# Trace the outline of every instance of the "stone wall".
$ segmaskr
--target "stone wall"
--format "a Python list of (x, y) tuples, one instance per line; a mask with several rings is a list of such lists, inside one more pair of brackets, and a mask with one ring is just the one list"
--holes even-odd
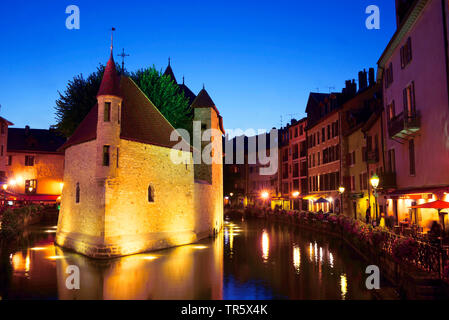
[[(104, 187), (103, 183), (95, 178), (95, 165), (93, 165), (96, 154), (96, 142), (93, 141), (70, 147), (66, 150), (65, 157), (64, 186), (62, 194), (61, 207), (58, 224), (58, 230), (56, 238), (57, 245), (68, 247), (82, 253), (87, 254), (87, 248), (92, 245), (101, 244), (104, 233)], [(80, 202), (76, 204), (76, 186), (79, 182), (80, 190)]]

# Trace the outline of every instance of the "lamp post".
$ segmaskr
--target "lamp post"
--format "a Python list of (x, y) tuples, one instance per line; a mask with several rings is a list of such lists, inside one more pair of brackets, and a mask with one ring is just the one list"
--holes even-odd
[(341, 214), (343, 211), (343, 193), (345, 192), (345, 188), (342, 186), (339, 187), (340, 199), (341, 197), (340, 202), (340, 210), (339, 214)]
[(374, 175), (371, 179), (370, 181), (372, 186), (374, 190), (375, 204), (375, 209), (376, 225), (378, 221), (378, 213), (377, 196), (377, 187), (378, 189), (380, 179), (379, 178), (377, 175)]

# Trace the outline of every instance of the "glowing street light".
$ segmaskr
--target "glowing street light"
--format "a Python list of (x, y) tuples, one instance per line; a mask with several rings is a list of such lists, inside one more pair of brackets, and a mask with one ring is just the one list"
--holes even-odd
[(338, 190), (339, 190), (341, 200), (340, 201), (340, 210), (339, 214), (342, 213), (343, 209), (343, 193), (345, 192), (345, 188), (342, 186), (340, 186)]
[(14, 186), (17, 184), (16, 180), (12, 179), (9, 181), (9, 185)]
[(261, 198), (265, 200), (269, 198), (269, 193), (265, 191), (261, 193)]
[(372, 186), (373, 186), (374, 189), (377, 189), (379, 185), (380, 180), (378, 176), (376, 175), (374, 175), (371, 179), (370, 181)]
[(294, 198), (298, 198), (300, 194), (300, 192), (298, 191), (296, 191), (292, 193), (292, 195)]
[(7, 183), (6, 185), (5, 183), (2, 187), (4, 191), (5, 190), (6, 191), (8, 187)]
[(378, 213), (377, 196), (377, 189), (379, 185), (380, 180), (378, 176), (376, 175), (374, 175), (370, 180), (372, 186), (374, 190), (375, 201), (376, 213), (376, 224), (378, 220)]

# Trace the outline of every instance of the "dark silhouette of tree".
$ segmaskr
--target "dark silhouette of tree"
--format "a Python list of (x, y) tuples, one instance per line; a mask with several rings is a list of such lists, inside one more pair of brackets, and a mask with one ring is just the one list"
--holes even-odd
[[(132, 73), (130, 76), (137, 85), (159, 110), (164, 116), (176, 129), (180, 128), (185, 129), (191, 132), (192, 122), (192, 115), (188, 99), (184, 95), (177, 84), (172, 81), (169, 76), (163, 76), (161, 72), (156, 70), (154, 66), (146, 69), (142, 69)], [(97, 102), (96, 96), (100, 87), (105, 65), (100, 65), (95, 72), (92, 73), (86, 78), (81, 74), (69, 81), (64, 93), (59, 92), (59, 98), (56, 102), (55, 112), (57, 123), (55, 127), (66, 137), (71, 136), (78, 126)], [(120, 73), (121, 68), (116, 63), (116, 70)]]

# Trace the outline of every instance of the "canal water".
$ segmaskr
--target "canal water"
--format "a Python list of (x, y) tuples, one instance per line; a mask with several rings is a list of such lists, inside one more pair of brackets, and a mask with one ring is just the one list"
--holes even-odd
[[(371, 299), (372, 295), (365, 287), (365, 271), (367, 264), (341, 242), (334, 239), (300, 230), (291, 226), (256, 220), (243, 221), (226, 221), (225, 229), (217, 238), (190, 245), (144, 254), (103, 261), (93, 260), (62, 249), (53, 245), (56, 230), (56, 226), (37, 226), (30, 229), (19, 243), (1, 249), (0, 272), (0, 299), (226, 299), (303, 299), (307, 300), (328, 299), (336, 300)], [(77, 266), (80, 271), (80, 290), (70, 290), (66, 288), (67, 270), (68, 266)]]

